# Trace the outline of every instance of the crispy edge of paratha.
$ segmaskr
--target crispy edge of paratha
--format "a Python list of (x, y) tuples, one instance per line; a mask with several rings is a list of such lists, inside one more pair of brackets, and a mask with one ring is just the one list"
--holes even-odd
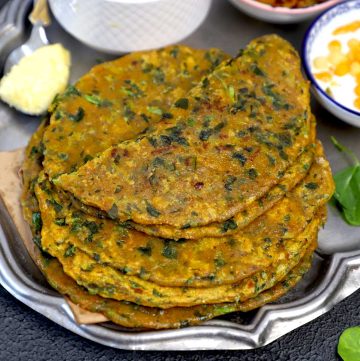
[[(62, 263), (65, 272), (79, 284), (87, 288), (90, 293), (98, 294), (103, 297), (132, 302), (146, 306), (163, 308), (182, 307), (188, 307), (203, 303), (241, 302), (253, 297), (262, 290), (272, 287), (278, 280), (286, 275), (301, 259), (310, 241), (309, 237), (313, 237), (318, 232), (318, 228), (323, 222), (324, 215), (319, 218), (315, 217), (303, 233), (297, 237), (298, 242), (302, 242), (302, 248), (292, 255), (290, 250), (284, 251), (284, 259), (268, 269), (260, 271), (236, 284), (215, 286), (210, 288), (163, 287), (134, 276), (128, 276), (110, 267), (98, 264), (95, 258), (90, 257), (63, 238), (61, 234), (57, 235), (59, 241), (53, 247), (48, 249), (49, 253), (57, 258)], [(42, 212), (47, 210), (41, 208), (41, 202), (40, 207)], [(290, 252), (287, 257), (285, 252)]]
[[(243, 279), (262, 269), (259, 259), (260, 255), (257, 251), (253, 253), (257, 260), (254, 265), (243, 257), (238, 260), (249, 270), (245, 273), (237, 270), (238, 266), (233, 264), (225, 255), (245, 252), (252, 240), (251, 234), (258, 239), (259, 248), (264, 254), (264, 268), (269, 267), (271, 263), (276, 263), (280, 256), (274, 254), (277, 242), (282, 239), (289, 248), (293, 238), (300, 234), (314, 215), (318, 207), (322, 206), (331, 195), (332, 191), (331, 173), (327, 163), (322, 162), (323, 152), (318, 143), (317, 156), (312, 169), (300, 185), (290, 192), (287, 197), (259, 219), (254, 221), (253, 231), (245, 231), (241, 235), (240, 242), (235, 242), (236, 238), (227, 236), (223, 239), (219, 239), (219, 246), (214, 254), (211, 249), (216, 246), (217, 239), (208, 239), (211, 257), (204, 258), (204, 262), (209, 262), (206, 268), (207, 272), (196, 278), (196, 274), (188, 274), (182, 277), (183, 281), (180, 284), (180, 269), (176, 270), (176, 260), (181, 256), (182, 264), (186, 262), (185, 247), (190, 247), (189, 258), (193, 259), (191, 251), (196, 249), (200, 242), (206, 247), (206, 239), (193, 241), (164, 243), (163, 239), (155, 239), (155, 245), (151, 237), (139, 234), (138, 242), (135, 231), (123, 229), (128, 235), (117, 232), (116, 222), (108, 220), (100, 221), (84, 214), (85, 218), (77, 218), (73, 221), (71, 202), (66, 201), (62, 202), (58, 193), (52, 191), (51, 183), (42, 180), (40, 186), (43, 190), (39, 196), (42, 202), (53, 202), (58, 207), (70, 213), (69, 217), (64, 215), (63, 210), (51, 216), (51, 210), (47, 213), (46, 218), (51, 217), (47, 222), (48, 228), (44, 237), (46, 241), (43, 245), (44, 250), (52, 247), (48, 234), (61, 234), (60, 238), (67, 239), (68, 243), (84, 252), (90, 257), (96, 255), (98, 263), (114, 268), (127, 275), (139, 277), (161, 286), (203, 288), (239, 282)], [(275, 228), (270, 225), (271, 233), (263, 233), (257, 234), (257, 229), (269, 229), (265, 225), (266, 219), (270, 222), (272, 218), (277, 219), (286, 219), (286, 221), (277, 224)], [(104, 227), (115, 226), (111, 234), (101, 236)], [(168, 265), (168, 270), (159, 273), (157, 267), (166, 261)], [(126, 255), (134, 253), (134, 262), (129, 262)], [(318, 186), (314, 189), (308, 189), (308, 183), (314, 187), (313, 181), (317, 181)], [(270, 241), (269, 236), (272, 241), (261, 246), (261, 241), (265, 239)], [(227, 278), (225, 274), (228, 268), (233, 276)], [(160, 257), (155, 263), (148, 260), (156, 256)], [(93, 234), (89, 229), (94, 229), (98, 233), (92, 239)], [(122, 250), (127, 244), (127, 238), (130, 244), (127, 250)], [(198, 251), (205, 252), (205, 248), (200, 246)], [(221, 245), (226, 246), (229, 252), (225, 252)], [(301, 217), (296, 215), (297, 210), (302, 212)], [(190, 262), (195, 271), (197, 265)], [(168, 248), (176, 253), (165, 252)], [(298, 225), (300, 217), (304, 222)], [(295, 253), (295, 245), (290, 249)], [(60, 226), (57, 220), (64, 221)], [(167, 281), (166, 276), (167, 272), (170, 276)], [(288, 208), (292, 204), (297, 206)], [(239, 249), (240, 245), (246, 248)], [(200, 262), (201, 258), (196, 258)]]
[[(190, 318), (180, 312), (179, 317), (170, 317), (169, 312), (176, 314), (176, 309), (163, 310), (155, 309), (148, 309), (138, 305), (115, 301), (88, 294), (82, 287), (77, 285), (72, 279), (65, 275), (60, 264), (56, 259), (47, 257), (41, 252), (37, 250), (34, 255), (34, 260), (50, 283), (57, 291), (70, 297), (72, 301), (84, 308), (92, 312), (99, 312), (115, 323), (127, 327), (136, 327), (152, 329), (175, 328), (196, 324), (219, 315), (239, 310), (245, 312), (277, 299), (284, 294), (299, 281), (310, 266), (310, 259), (305, 260), (289, 273), (287, 279), (279, 283), (271, 289), (261, 293), (255, 298), (248, 301), (242, 304), (225, 304), (195, 307)], [(24, 180), (28, 187), (24, 188), (23, 195), (26, 199), (35, 195), (30, 191), (30, 183), (27, 178), (29, 174), (36, 176), (37, 171), (35, 168), (34, 172), (25, 173)], [(135, 322), (134, 315), (140, 313), (146, 318)], [(31, 162), (27, 161), (24, 168), (31, 166)], [(190, 309), (181, 309), (189, 313)], [(31, 221), (31, 217), (27, 217), (28, 221)], [(36, 211), (36, 206), (32, 209)], [(31, 200), (30, 204), (34, 204)]]

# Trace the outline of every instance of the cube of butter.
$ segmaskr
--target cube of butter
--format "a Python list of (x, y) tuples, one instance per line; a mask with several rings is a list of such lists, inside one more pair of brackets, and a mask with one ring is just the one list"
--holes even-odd
[(71, 59), (69, 51), (64, 48), (61, 44), (55, 44), (42, 47), (36, 50), (31, 54), (22, 58), (18, 64), (13, 66), (9, 72), (0, 80), (0, 99), (24, 113), (32, 115), (39, 115), (46, 111), (56, 95), (64, 90), (68, 84), (69, 78)]

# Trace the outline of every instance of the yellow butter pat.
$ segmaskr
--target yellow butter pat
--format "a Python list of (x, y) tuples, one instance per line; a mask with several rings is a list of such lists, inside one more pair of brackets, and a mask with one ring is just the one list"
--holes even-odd
[(32, 115), (37, 115), (45, 112), (56, 95), (64, 90), (68, 84), (71, 60), (70, 53), (60, 44), (54, 44), (42, 47), (38, 49), (33, 53), (21, 59), (19, 63), (11, 68), (11, 70), (1, 79), (0, 86), (0, 96), (3, 101), (23, 112)]

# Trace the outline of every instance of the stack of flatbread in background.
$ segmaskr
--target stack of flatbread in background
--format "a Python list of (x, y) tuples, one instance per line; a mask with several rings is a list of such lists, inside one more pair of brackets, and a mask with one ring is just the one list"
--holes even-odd
[(288, 42), (272, 35), (255, 39), (234, 59), (219, 50), (197, 50), (182, 46), (173, 46), (159, 50), (130, 54), (118, 60), (97, 66), (54, 100), (50, 114), (30, 140), (23, 166), (24, 189), (22, 199), (24, 215), (32, 230), (34, 241), (40, 249), (37, 263), (52, 286), (84, 309), (100, 313), (121, 326), (159, 329), (183, 327), (234, 311), (248, 311), (279, 298), (298, 282), (310, 267), (319, 229), (326, 219), (325, 205), (333, 193), (333, 183), (330, 168), (315, 134), (315, 122), (310, 109), (308, 84), (302, 77), (298, 55)]

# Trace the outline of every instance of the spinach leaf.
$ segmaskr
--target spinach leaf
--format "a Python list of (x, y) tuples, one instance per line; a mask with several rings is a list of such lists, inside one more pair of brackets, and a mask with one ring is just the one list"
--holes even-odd
[(177, 100), (174, 105), (175, 105), (175, 107), (184, 109), (188, 109), (189, 104), (189, 100), (186, 98), (181, 98)]
[(341, 335), (339, 339), (338, 348), (338, 352), (341, 357), (344, 361), (355, 361), (360, 360), (360, 326), (352, 327), (345, 330)]
[(154, 114), (159, 115), (161, 116), (163, 113), (161, 109), (157, 107), (153, 106), (148, 106), (147, 109), (147, 111)]
[(95, 105), (99, 107), (107, 107), (112, 105), (112, 102), (106, 99), (103, 99), (98, 96), (99, 95), (93, 94), (85, 94), (84, 97), (88, 102)]
[(225, 233), (229, 230), (235, 230), (237, 227), (237, 223), (232, 219), (228, 219), (230, 220), (226, 220), (222, 225), (221, 232), (224, 233)]
[(33, 212), (32, 215), (32, 223), (35, 233), (39, 232), (41, 230), (42, 226), (42, 221), (40, 212)]
[(77, 96), (81, 95), (80, 91), (73, 85), (69, 85), (63, 94), (63, 96)]
[(83, 118), (85, 114), (84, 109), (81, 107), (80, 106), (75, 114), (68, 114), (68, 117), (71, 121), (76, 122), (80, 122)]
[(338, 150), (347, 154), (352, 160), (354, 164), (338, 172), (334, 176), (335, 185), (336, 187), (334, 197), (340, 207), (346, 221), (351, 225), (360, 226), (360, 162), (353, 152), (341, 144), (333, 137), (331, 139), (334, 145)]
[(148, 214), (152, 216), (153, 217), (159, 217), (161, 213), (149, 203), (147, 203), (146, 209)]
[(163, 256), (169, 259), (176, 259), (177, 257), (177, 250), (174, 245), (171, 244), (172, 242), (168, 240), (165, 240), (164, 243), (165, 243), (164, 246), (162, 253)]
[(72, 244), (68, 244), (70, 245), (68, 246), (64, 253), (64, 257), (70, 257), (74, 256), (74, 255), (76, 251), (76, 246)]
[(142, 254), (146, 256), (151, 256), (152, 252), (152, 250), (151, 246), (147, 245), (146, 246), (142, 246), (137, 248), (138, 251)]
[(360, 225), (360, 165), (349, 167), (335, 174), (334, 179), (336, 186), (336, 190), (334, 195), (335, 199), (339, 202), (342, 207), (343, 214), (347, 222), (352, 225)]

